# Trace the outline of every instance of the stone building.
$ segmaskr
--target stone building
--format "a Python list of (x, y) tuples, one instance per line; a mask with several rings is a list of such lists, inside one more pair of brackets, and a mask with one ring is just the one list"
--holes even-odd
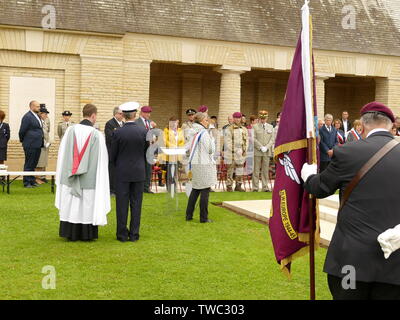
[[(161, 127), (167, 124), (169, 116), (176, 115), (183, 119), (185, 109), (203, 104), (209, 105), (210, 115), (218, 115), (220, 124), (224, 124), (228, 115), (239, 110), (248, 115), (256, 113), (260, 108), (270, 110), (270, 121), (281, 108), (295, 47), (301, 27), (300, 12), (304, 0), (101, 0), (46, 0), (0, 0), (0, 108), (6, 111), (12, 132), (8, 165), (13, 169), (21, 169), (24, 154), (17, 137), (21, 115), (28, 110), (28, 102), (33, 99), (47, 104), (52, 125), (51, 170), (58, 150), (59, 139), (54, 135), (63, 110), (72, 110), (74, 122), (79, 122), (82, 105), (93, 102), (99, 109), (98, 121), (101, 128), (112, 115), (112, 108), (129, 100), (135, 100), (144, 105), (151, 105), (154, 111), (152, 117)], [(313, 42), (316, 72), (317, 96), (319, 117), (328, 111), (338, 117), (343, 109), (348, 110), (352, 119), (357, 118), (360, 107), (365, 103), (376, 99), (391, 106), (396, 113), (400, 115), (400, 1), (393, 0), (312, 0), (310, 4), (313, 19), (314, 37)]]

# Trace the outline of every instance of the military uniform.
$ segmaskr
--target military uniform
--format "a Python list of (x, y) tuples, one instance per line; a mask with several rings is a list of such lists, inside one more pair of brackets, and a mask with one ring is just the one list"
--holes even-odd
[[(191, 133), (192, 129), (193, 131), (193, 127), (194, 121), (193, 121), (187, 120), (189, 121), (184, 122), (181, 127), (182, 130), (184, 135), (186, 145), (188, 143), (192, 134)], [(186, 109), (186, 115), (189, 116), (196, 114), (196, 110), (192, 109), (188, 109), (187, 111)]]
[[(254, 167), (252, 179), (253, 191), (258, 191), (259, 185), (259, 179), (260, 171), (261, 169), (262, 187), (262, 191), (271, 191), (268, 186), (269, 180), (269, 169), (270, 159), (273, 155), (274, 135), (275, 137), (273, 125), (266, 123), (259, 123), (253, 126), (254, 134)], [(260, 119), (265, 118), (269, 115), (266, 111), (261, 111), (259, 114)]]
[(224, 132), (224, 161), (227, 166), (227, 190), (232, 192), (233, 180), (233, 176), (235, 172), (235, 191), (244, 191), (241, 187), (243, 181), (244, 167), (247, 152), (248, 142), (248, 133), (247, 129), (240, 124), (238, 125), (234, 123), (228, 126)]
[[(73, 125), (75, 123), (71, 121), (67, 122), (63, 121), (58, 123), (57, 132), (60, 139), (61, 140), (69, 126)], [(61, 114), (64, 116), (70, 116), (73, 114), (69, 111), (65, 111)]]
[(193, 125), (195, 123), (191, 121), (187, 121), (182, 124), (181, 128), (183, 132), (185, 140), (185, 144), (186, 143), (188, 142), (191, 135), (190, 132), (193, 129)]

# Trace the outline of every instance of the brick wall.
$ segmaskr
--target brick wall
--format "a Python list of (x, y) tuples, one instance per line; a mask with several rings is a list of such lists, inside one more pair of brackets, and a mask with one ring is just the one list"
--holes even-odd
[[(367, 103), (375, 100), (375, 84), (374, 79), (352, 78), (337, 77), (337, 78), (327, 80), (325, 83), (325, 113), (330, 113), (336, 118), (341, 118), (342, 111), (346, 110), (349, 112), (349, 116), (351, 120), (357, 119), (361, 118), (359, 112), (362, 106)], [(320, 118), (324, 118), (321, 115)]]

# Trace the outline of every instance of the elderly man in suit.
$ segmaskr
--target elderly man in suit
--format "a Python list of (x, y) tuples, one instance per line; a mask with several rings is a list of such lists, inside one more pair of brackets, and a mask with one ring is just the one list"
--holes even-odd
[(320, 143), (319, 142), (320, 150), (320, 172), (324, 171), (329, 164), (333, 155), (333, 147), (338, 144), (337, 133), (336, 129), (332, 124), (333, 120), (333, 116), (330, 114), (326, 114), (324, 120), (325, 118), (325, 124), (319, 129)]
[[(39, 116), (40, 104), (36, 101), (31, 101), (29, 105), (30, 110), (22, 117), (19, 133), (19, 139), (23, 146), (25, 157), (24, 171), (34, 171), (37, 166), (43, 144), (44, 135), (43, 134), (43, 127), (42, 122)], [(35, 176), (24, 176), (23, 183), (25, 188), (33, 188), (39, 185), (35, 182)]]
[(261, 169), (262, 185), (262, 191), (267, 192), (271, 191), (268, 186), (269, 180), (269, 168), (270, 158), (273, 154), (274, 136), (274, 129), (271, 124), (267, 123), (268, 117), (268, 112), (262, 109), (259, 113), (259, 122), (253, 126), (254, 134), (254, 168), (252, 178), (253, 192), (257, 192), (259, 188), (259, 179), (260, 171)]
[(123, 116), (122, 111), (118, 108), (120, 107), (115, 107), (113, 110), (113, 118), (106, 122), (104, 133), (105, 133), (106, 143), (107, 148), (109, 157), (109, 173), (110, 191), (111, 195), (115, 195), (115, 182), (114, 167), (110, 159), (111, 155), (111, 152), (112, 138), (115, 130), (123, 126), (124, 122), (123, 121)]
[[(154, 128), (155, 124), (154, 122), (150, 120), (152, 109), (150, 106), (143, 106), (140, 111), (140, 115), (139, 117), (135, 122), (138, 126), (143, 128), (147, 131), (145, 132), (147, 133), (152, 129)], [(144, 192), (147, 193), (151, 194), (155, 193), (150, 190), (151, 179), (152, 169), (152, 165), (147, 161), (146, 160), (145, 169), (146, 177), (144, 185)], [(151, 140), (150, 137), (147, 136), (147, 140)]]
[[(146, 137), (147, 133), (146, 129), (139, 125), (134, 121), (139, 104), (135, 102), (130, 102), (119, 106), (126, 121), (123, 127), (115, 131), (111, 148), (111, 161), (115, 167), (116, 181), (116, 202), (117, 224), (117, 239), (122, 242), (130, 241), (134, 242), (139, 240), (139, 234), (143, 194), (145, 181), (146, 177), (145, 172), (145, 155), (148, 144)], [(127, 227), (128, 211), (129, 206), (131, 210), (131, 217), (129, 231)]]
[[(385, 300), (400, 299), (400, 250), (392, 252), (389, 257), (385, 256), (378, 241), (378, 236), (400, 224), (400, 217), (398, 209), (400, 205), (400, 198), (398, 194), (397, 183), (400, 179), (400, 173), (398, 162), (400, 155), (400, 146), (393, 143), (394, 138), (389, 131), (394, 121), (394, 115), (389, 108), (378, 102), (373, 102), (368, 104), (361, 109), (361, 120), (363, 128), (363, 140), (334, 148), (331, 164), (321, 173), (316, 175), (317, 169), (315, 165), (304, 165), (301, 174), (306, 190), (318, 198), (324, 198), (334, 193), (339, 189), (345, 196), (338, 214), (337, 223), (327, 254), (323, 271), (328, 274), (328, 283), (333, 299), (365, 300), (370, 299), (381, 299)], [(374, 156), (380, 160), (374, 165), (369, 165), (369, 171), (360, 179), (360, 169), (366, 170), (364, 166)], [(378, 154), (384, 146), (389, 151), (385, 154)]]

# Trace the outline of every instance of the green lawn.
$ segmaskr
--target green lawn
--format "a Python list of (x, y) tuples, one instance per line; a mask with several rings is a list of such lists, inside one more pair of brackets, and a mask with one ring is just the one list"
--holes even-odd
[[(115, 199), (111, 200), (113, 208), (108, 215), (108, 225), (99, 229), (99, 240), (92, 242), (68, 242), (58, 236), (58, 215), (54, 203), (54, 197), (48, 185), (43, 185), (36, 189), (24, 189), (19, 181), (11, 187), (11, 196), (0, 192), (0, 240), (0, 299), (235, 299), (308, 299), (308, 256), (296, 260), (292, 266), (293, 278), (290, 282), (280, 271), (274, 257), (269, 233), (266, 226), (210, 204), (210, 217), (215, 222), (200, 225), (197, 208), (193, 222), (185, 222), (186, 195), (179, 194), (179, 211), (172, 210), (176, 202), (168, 201), (165, 194), (145, 195), (141, 225), (141, 240), (135, 243), (121, 243), (115, 239)], [(326, 276), (321, 270), (327, 250), (320, 248), (316, 255), (316, 271), (317, 299), (331, 299), (327, 285)], [(224, 200), (262, 199), (271, 194), (259, 193), (211, 193), (211, 202), (220, 202)], [(54, 266), (57, 273), (56, 290), (42, 290), (42, 268), (47, 265)]]

